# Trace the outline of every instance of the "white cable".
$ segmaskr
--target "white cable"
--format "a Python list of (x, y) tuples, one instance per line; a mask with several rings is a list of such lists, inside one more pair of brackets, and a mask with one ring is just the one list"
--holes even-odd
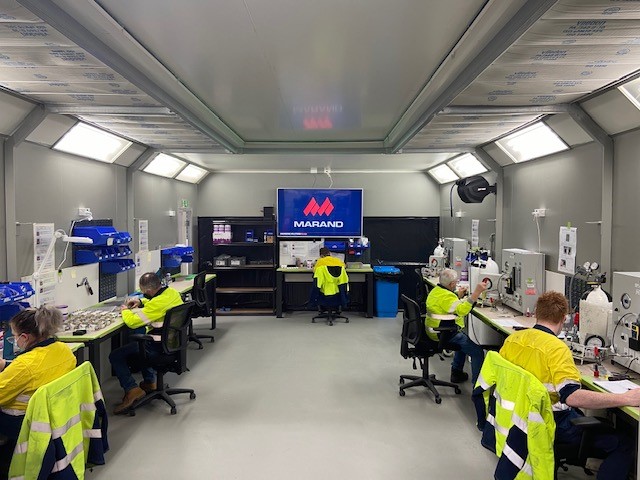
[(538, 253), (541, 253), (541, 234), (540, 230), (539, 221), (538, 215), (534, 215), (535, 222), (536, 222), (538, 237)]
[(330, 183), (329, 188), (332, 188), (333, 182), (333, 180), (331, 174), (328, 172), (326, 172), (326, 173), (330, 180)]

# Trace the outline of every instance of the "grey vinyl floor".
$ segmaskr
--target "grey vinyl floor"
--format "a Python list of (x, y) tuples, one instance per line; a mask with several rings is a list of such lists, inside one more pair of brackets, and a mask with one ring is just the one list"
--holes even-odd
[[(167, 376), (168, 384), (196, 389), (197, 399), (189, 400), (188, 395), (177, 396), (178, 415), (170, 415), (168, 406), (159, 400), (139, 410), (135, 417), (110, 415), (107, 463), (86, 476), (95, 480), (148, 478), (161, 479), (347, 479), (491, 479), (497, 459), (480, 445), (470, 395), (471, 383), (462, 384), (463, 394), (455, 395), (451, 389), (441, 388), (443, 402), (438, 406), (422, 387), (398, 396), (398, 375), (412, 373), (411, 363), (400, 356), (401, 317), (367, 319), (352, 313), (349, 324), (310, 324), (311, 313), (297, 313), (281, 319), (273, 317), (219, 317), (215, 344), (205, 344), (204, 350), (189, 350), (190, 373)], [(101, 385), (110, 411), (123, 395), (114, 377)], [(432, 371), (442, 378), (449, 377), (449, 360), (442, 362), (436, 358), (431, 361)], [(206, 319), (196, 319), (204, 334)]]

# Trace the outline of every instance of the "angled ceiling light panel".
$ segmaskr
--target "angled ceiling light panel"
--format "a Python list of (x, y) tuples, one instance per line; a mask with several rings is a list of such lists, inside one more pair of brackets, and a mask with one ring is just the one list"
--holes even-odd
[(187, 163), (174, 157), (161, 153), (160, 153), (142, 170), (145, 172), (169, 178), (173, 178)]
[(636, 108), (640, 109), (640, 78), (632, 81), (628, 82), (622, 85), (617, 88), (633, 103)]
[(542, 122), (539, 122), (495, 142), (514, 162), (518, 163), (541, 157), (565, 150), (570, 149), (555, 132)]
[(477, 159), (474, 155), (468, 153), (457, 157), (446, 163), (459, 177), (464, 178), (486, 172), (488, 170)]
[(60, 139), (52, 148), (57, 150), (108, 163), (112, 163), (133, 143), (119, 137), (89, 125), (81, 123), (77, 123), (64, 135)]
[(442, 164), (427, 171), (439, 184), (443, 184), (451, 182), (459, 179), (455, 172), (445, 164)]
[(178, 180), (196, 184), (200, 182), (209, 172), (206, 170), (201, 168), (190, 164), (185, 167), (176, 178)]

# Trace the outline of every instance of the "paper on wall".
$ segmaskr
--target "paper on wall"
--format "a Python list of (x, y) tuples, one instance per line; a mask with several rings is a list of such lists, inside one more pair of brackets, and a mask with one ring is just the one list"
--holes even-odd
[(569, 227), (561, 226), (559, 234), (559, 244), (558, 271), (561, 272), (571, 274), (575, 274), (575, 267), (577, 244), (577, 227)]
[(479, 245), (479, 219), (472, 219), (471, 238), (471, 247), (476, 249)]

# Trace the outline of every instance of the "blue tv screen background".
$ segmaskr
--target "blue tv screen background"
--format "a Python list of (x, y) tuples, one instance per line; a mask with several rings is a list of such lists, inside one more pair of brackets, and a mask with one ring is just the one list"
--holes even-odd
[(287, 237), (362, 237), (362, 216), (363, 189), (277, 189), (277, 216), (278, 236)]

